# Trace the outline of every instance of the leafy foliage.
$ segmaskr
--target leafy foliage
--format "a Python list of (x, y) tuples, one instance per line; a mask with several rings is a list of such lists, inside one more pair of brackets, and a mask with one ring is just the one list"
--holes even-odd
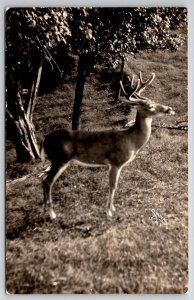
[(176, 22), (177, 26), (183, 26), (186, 20), (186, 9), (180, 8), (90, 8), (78, 9), (74, 8), (69, 10), (70, 18), (70, 27), (72, 32), (71, 39), (71, 44), (73, 48), (77, 53), (84, 52), (93, 52), (97, 62), (107, 62), (115, 66), (120, 62), (120, 58), (128, 58), (129, 54), (133, 55), (139, 51), (146, 49), (154, 50), (159, 49), (165, 50), (163, 49), (177, 50), (182, 44), (182, 39), (179, 35), (175, 34), (170, 31)]
[(20, 78), (24, 74), (32, 72), (36, 63), (43, 57), (49, 60), (48, 50), (51, 49), (56, 48), (59, 43), (66, 44), (68, 38), (71, 34), (66, 20), (67, 18), (67, 12), (65, 9), (55, 8), (35, 8), (11, 8), (7, 10), (6, 15), (6, 65), (10, 65), (18, 71)]
[(183, 7), (172, 7), (163, 9), (164, 10), (167, 17), (169, 18), (170, 22), (171, 29), (175, 29), (182, 28), (186, 25), (187, 21), (187, 9)]
[(70, 32), (67, 21), (67, 13), (65, 9), (55, 8), (12, 8), (7, 11), (6, 18), (6, 40), (7, 50), (12, 53), (25, 52), (23, 53), (29, 52), (32, 47), (40, 47), (39, 40), (43, 43), (45, 47), (55, 47), (60, 42), (67, 43), (67, 38), (70, 34)]
[(172, 33), (171, 29), (178, 26), (183, 27), (186, 21), (186, 9), (173, 7), (165, 8), (85, 8), (12, 8), (7, 11), (6, 16), (6, 47), (9, 58), (11, 57), (20, 62), (25, 58), (30, 65), (30, 56), (37, 55), (43, 55), (48, 58), (46, 51), (55, 48), (61, 43), (65, 45), (69, 52), (80, 55), (82, 53), (91, 53), (96, 63), (106, 62), (116, 66), (122, 57), (128, 58), (129, 54), (134, 54), (141, 50), (148, 49), (152, 50), (163, 49), (177, 50), (182, 43), (182, 38), (176, 34)]

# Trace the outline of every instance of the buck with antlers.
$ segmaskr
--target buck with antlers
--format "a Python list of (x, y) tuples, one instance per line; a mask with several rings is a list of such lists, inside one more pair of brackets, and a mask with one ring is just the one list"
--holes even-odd
[(173, 115), (175, 113), (171, 107), (155, 103), (149, 99), (141, 95), (141, 92), (152, 82), (155, 77), (154, 72), (148, 80), (143, 82), (141, 72), (136, 83), (133, 76), (131, 83), (130, 93), (128, 94), (120, 81), (121, 88), (126, 98), (125, 102), (129, 105), (137, 109), (136, 119), (134, 125), (128, 129), (120, 130), (92, 131), (93, 132), (83, 131), (75, 131), (59, 130), (52, 132), (47, 135), (42, 143), (41, 150), (41, 157), (44, 161), (46, 154), (51, 163), (51, 168), (47, 176), (43, 181), (44, 199), (44, 205), (49, 207), (49, 214), (52, 220), (56, 217), (53, 207), (51, 193), (52, 186), (57, 179), (68, 166), (71, 161), (86, 166), (93, 167), (109, 166), (109, 196), (106, 204), (107, 210), (107, 216), (111, 217), (115, 211), (114, 200), (114, 196), (120, 173), (123, 167), (134, 159), (139, 151), (149, 140), (151, 133), (151, 129), (152, 117), (157, 115), (164, 114)]

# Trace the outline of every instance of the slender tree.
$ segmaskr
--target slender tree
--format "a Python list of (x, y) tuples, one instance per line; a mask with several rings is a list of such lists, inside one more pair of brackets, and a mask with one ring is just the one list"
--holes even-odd
[[(9, 8), (6, 13), (6, 101), (7, 136), (14, 142), (16, 149), (18, 161), (28, 161), (39, 157), (39, 148), (37, 144), (33, 122), (33, 113), (35, 105), (41, 77), (43, 59), (48, 58), (48, 51), (53, 48), (61, 42), (65, 44), (70, 33), (67, 21), (67, 13), (66, 9), (52, 8)], [(24, 88), (28, 90), (28, 94), (24, 96)]]

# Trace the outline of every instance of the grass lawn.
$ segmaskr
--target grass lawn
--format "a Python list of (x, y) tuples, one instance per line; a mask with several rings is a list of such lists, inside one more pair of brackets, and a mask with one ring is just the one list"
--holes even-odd
[[(7, 143), (7, 187), (6, 210), (6, 286), (9, 293), (31, 294), (72, 293), (186, 293), (188, 276), (187, 272), (188, 254), (187, 250), (188, 228), (187, 170), (188, 166), (187, 146), (187, 49), (186, 44), (178, 51), (173, 53), (167, 52), (143, 53), (128, 61), (127, 71), (137, 73), (141, 70), (147, 79), (151, 72), (156, 72), (156, 78), (145, 94), (159, 103), (172, 106), (176, 112), (176, 116), (167, 116), (153, 120), (152, 135), (147, 145), (138, 155), (134, 161), (123, 169), (115, 197), (116, 215), (111, 219), (106, 219), (105, 206), (108, 195), (108, 177), (106, 168), (85, 168), (73, 165), (69, 167), (55, 184), (53, 191), (54, 208), (57, 215), (56, 220), (52, 221), (42, 215), (42, 192), (41, 179), (37, 175), (43, 168), (42, 163), (21, 164), (15, 163), (15, 151), (11, 143)], [(82, 129), (95, 130), (100, 129), (119, 128), (134, 116), (134, 112), (129, 113), (125, 106), (114, 102), (110, 81), (103, 82), (100, 74), (96, 73), (88, 79), (85, 87), (84, 100), (81, 119)], [(44, 134), (58, 128), (71, 128), (72, 99), (74, 95), (75, 83), (67, 80), (53, 93), (39, 97), (34, 115), (34, 123), (37, 130), (37, 138), (39, 142)], [(151, 219), (153, 209), (165, 219), (166, 223), (160, 225)], [(21, 178), (28, 174), (32, 174), (21, 181), (13, 181), (16, 177)]]

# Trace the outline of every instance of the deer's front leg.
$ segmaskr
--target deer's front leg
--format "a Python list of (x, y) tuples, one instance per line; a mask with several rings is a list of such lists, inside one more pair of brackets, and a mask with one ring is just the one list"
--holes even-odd
[(108, 217), (112, 217), (115, 210), (114, 203), (114, 197), (115, 191), (117, 187), (119, 177), (121, 169), (121, 167), (115, 166), (111, 166), (109, 172), (109, 196), (107, 202), (107, 210), (106, 212)]
[(52, 163), (52, 166), (47, 176), (43, 181), (44, 200), (44, 211), (46, 210), (46, 206), (48, 205), (50, 218), (53, 219), (57, 218), (56, 217), (56, 215), (53, 209), (53, 206), (51, 193), (52, 187), (54, 183), (57, 179), (67, 167), (68, 165), (68, 163), (64, 164), (64, 165), (56, 163)]

